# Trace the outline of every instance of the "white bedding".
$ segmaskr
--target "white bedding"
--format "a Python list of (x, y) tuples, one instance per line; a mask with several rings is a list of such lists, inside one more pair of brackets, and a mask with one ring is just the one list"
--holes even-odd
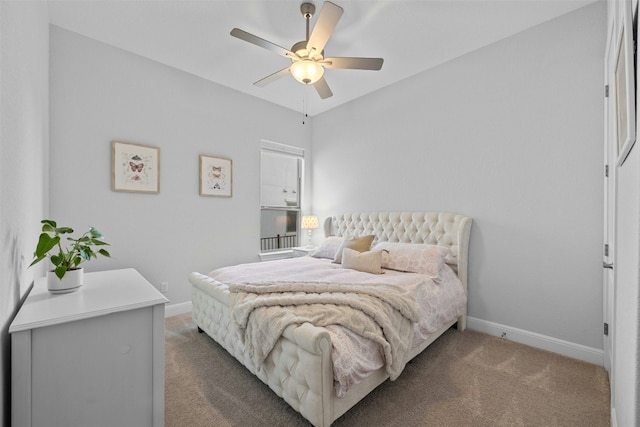
[[(217, 281), (220, 287), (224, 287), (228, 284), (252, 283), (281, 281), (298, 282), (364, 283), (373, 284), (385, 283), (401, 286), (414, 294), (420, 310), (420, 319), (414, 326), (413, 348), (417, 346), (443, 325), (456, 319), (465, 312), (466, 302), (466, 295), (462, 285), (454, 271), (445, 264), (442, 269), (440, 280), (436, 283), (425, 275), (387, 270), (381, 275), (365, 273), (354, 270), (342, 268), (341, 264), (334, 264), (328, 259), (306, 257), (257, 263), (243, 264), (221, 268), (207, 274)], [(333, 347), (332, 356), (336, 397), (343, 397), (350, 386), (360, 382), (370, 373), (385, 365), (383, 353), (379, 344), (364, 338), (339, 325), (330, 325), (326, 327), (330, 335)]]

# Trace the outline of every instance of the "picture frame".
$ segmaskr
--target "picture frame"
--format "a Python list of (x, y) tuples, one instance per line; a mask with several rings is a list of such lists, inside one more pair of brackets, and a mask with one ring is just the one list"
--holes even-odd
[(126, 192), (159, 193), (160, 187), (159, 177), (160, 161), (160, 149), (156, 147), (119, 141), (112, 141), (112, 191)]
[(622, 4), (622, 19), (617, 39), (615, 71), (614, 75), (615, 85), (616, 105), (617, 165), (621, 166), (624, 162), (635, 142), (636, 121), (635, 100), (635, 58), (633, 35), (633, 22), (631, 0), (625, 0)]
[(231, 159), (201, 154), (199, 156), (199, 171), (200, 175), (199, 186), (199, 191), (201, 196), (209, 196), (232, 197), (233, 177), (233, 165)]

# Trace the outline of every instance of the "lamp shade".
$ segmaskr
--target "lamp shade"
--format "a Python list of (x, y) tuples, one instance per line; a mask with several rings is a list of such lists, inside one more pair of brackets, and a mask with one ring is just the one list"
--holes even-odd
[(301, 228), (304, 229), (316, 229), (320, 226), (319, 225), (318, 217), (314, 215), (303, 215), (302, 217), (301, 224)]
[(300, 82), (306, 84), (312, 84), (318, 81), (322, 76), (324, 72), (324, 68), (319, 64), (311, 60), (307, 59), (303, 59), (293, 63), (290, 68), (290, 71), (294, 78)]

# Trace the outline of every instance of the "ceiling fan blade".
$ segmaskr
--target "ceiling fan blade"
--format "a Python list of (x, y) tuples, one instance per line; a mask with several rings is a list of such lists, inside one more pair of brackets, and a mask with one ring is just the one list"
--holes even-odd
[(321, 99), (325, 99), (330, 97), (334, 95), (333, 94), (326, 81), (322, 76), (317, 82), (313, 84), (314, 87), (318, 93)]
[(332, 34), (343, 13), (343, 9), (339, 6), (327, 0), (323, 5), (313, 30), (307, 43), (307, 49), (310, 53), (312, 49), (319, 53), (323, 51), (324, 47)]
[(255, 82), (254, 85), (260, 87), (264, 87), (269, 84), (289, 74), (290, 74), (289, 69), (289, 67), (285, 68), (265, 77), (262, 79)]
[(229, 33), (233, 36), (240, 39), (274, 52), (280, 55), (293, 59), (299, 58), (291, 51), (259, 37), (237, 28), (235, 28)]
[(349, 57), (339, 57), (335, 58), (325, 58), (322, 64), (325, 68), (336, 69), (349, 69), (372, 70), (381, 70), (383, 63), (383, 58), (371, 58)]

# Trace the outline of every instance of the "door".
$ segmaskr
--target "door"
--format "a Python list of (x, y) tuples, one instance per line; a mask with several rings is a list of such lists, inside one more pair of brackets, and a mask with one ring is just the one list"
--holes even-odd
[[(610, 3), (610, 17), (615, 19), (614, 31), (610, 29), (605, 58), (605, 85), (609, 85), (609, 96), (605, 102), (605, 156), (610, 175), (605, 180), (605, 214), (604, 225), (605, 241), (609, 246), (609, 253), (602, 259), (606, 262), (603, 276), (604, 310), (605, 322), (609, 322), (609, 335), (604, 337), (605, 365), (610, 372), (612, 424), (622, 426), (638, 426), (640, 413), (638, 409), (640, 376), (638, 366), (638, 354), (640, 331), (640, 219), (640, 153), (633, 143), (637, 139), (636, 124), (636, 83), (639, 72), (633, 69), (633, 35), (637, 37), (632, 21), (631, 0)], [(617, 88), (616, 81), (621, 83)]]

